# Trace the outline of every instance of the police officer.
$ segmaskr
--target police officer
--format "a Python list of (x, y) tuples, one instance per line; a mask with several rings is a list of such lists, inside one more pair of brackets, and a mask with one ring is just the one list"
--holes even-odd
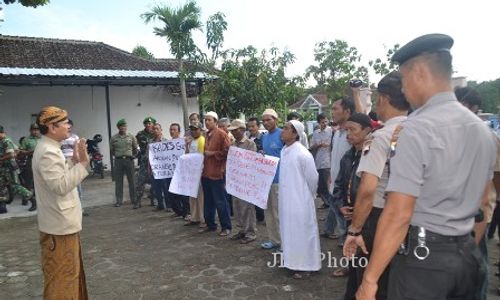
[[(144, 129), (138, 132), (136, 136), (137, 142), (139, 146), (140, 150), (138, 160), (139, 169), (137, 173), (137, 183), (136, 200), (133, 208), (136, 209), (141, 207), (141, 200), (145, 189), (145, 185), (152, 182), (151, 174), (148, 174), (148, 145), (154, 140), (153, 129), (154, 124), (156, 124), (156, 120), (152, 117), (148, 117), (143, 120)], [(151, 205), (154, 206), (154, 200), (150, 195), (151, 201)]]
[(485, 269), (478, 249), (471, 235), (475, 218), (492, 175), (495, 161), (496, 147), (489, 130), (483, 122), (458, 102), (453, 91), (451, 79), (452, 71), (452, 59), (450, 51), (454, 41), (451, 37), (441, 34), (429, 34), (417, 38), (399, 49), (392, 57), (392, 61), (398, 64), (402, 79), (403, 92), (414, 110), (402, 127), (390, 161), (390, 177), (386, 190), (388, 194), (383, 213), (379, 220), (372, 254), (356, 299), (375, 299), (377, 282), (385, 268), (391, 263), (388, 299), (474, 299), (475, 287), (481, 282)]
[(8, 186), (11, 185), (13, 192), (22, 196), (23, 200), (29, 200), (32, 204), (28, 211), (32, 211), (36, 210), (36, 203), (33, 197), (33, 193), (19, 184), (19, 168), (16, 161), (15, 156), (16, 147), (11, 138), (6, 135), (4, 127), (0, 125), (0, 213), (7, 213), (6, 203), (8, 199), (7, 195), (8, 191)]
[(127, 132), (127, 123), (125, 119), (120, 119), (116, 124), (119, 132), (111, 138), (110, 143), (111, 154), (114, 158), (115, 190), (115, 194), (116, 200), (115, 207), (121, 206), (123, 202), (123, 177), (126, 173), (129, 189), (129, 194), (131, 202), (134, 202), (136, 198), (136, 191), (134, 181), (134, 158), (137, 154), (138, 150), (138, 146), (136, 138), (131, 134)]
[[(409, 104), (401, 90), (401, 77), (398, 71), (394, 71), (387, 75), (378, 83), (377, 92), (376, 113), (380, 120), (384, 122), (384, 126), (374, 131), (364, 145), (360, 162), (356, 174), (362, 178), (357, 191), (351, 226), (348, 230), (348, 235), (344, 244), (344, 256), (349, 257), (355, 254), (358, 246), (362, 249), (364, 254), (368, 259), (373, 247), (377, 223), (385, 203), (385, 191), (389, 177), (389, 162), (391, 151), (391, 141), (395, 139), (401, 127), (401, 123), (405, 121), (409, 108)], [(388, 268), (378, 281), (378, 289), (376, 299), (387, 299)], [(364, 268), (358, 265), (355, 269), (356, 277), (359, 281), (363, 275)]]
[(24, 186), (34, 192), (34, 187), (32, 165), (32, 161), (33, 153), (37, 144), (41, 137), (41, 133), (37, 124), (33, 123), (30, 127), (30, 135), (24, 138), (20, 145), (20, 150), (18, 154), (18, 160), (23, 162), (22, 168), (20, 162), (21, 172), (20, 176)]

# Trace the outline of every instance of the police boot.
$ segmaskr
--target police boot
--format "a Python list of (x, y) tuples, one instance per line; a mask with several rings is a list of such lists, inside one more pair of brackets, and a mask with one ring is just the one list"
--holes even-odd
[(35, 211), (37, 209), (36, 200), (33, 196), (30, 200), (31, 204), (31, 207), (27, 210), (30, 211)]
[(2, 203), (4, 202), (0, 203), (0, 214), (8, 213), (7, 212), (7, 207), (6, 203)]

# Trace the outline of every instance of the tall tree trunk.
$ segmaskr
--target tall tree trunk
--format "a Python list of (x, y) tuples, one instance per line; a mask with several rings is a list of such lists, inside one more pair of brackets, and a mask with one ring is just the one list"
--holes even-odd
[(188, 112), (187, 97), (184, 69), (183, 62), (182, 58), (180, 59), (179, 60), (179, 68), (180, 86), (182, 102), (183, 116), (184, 126), (184, 130), (188, 130), (189, 126)]

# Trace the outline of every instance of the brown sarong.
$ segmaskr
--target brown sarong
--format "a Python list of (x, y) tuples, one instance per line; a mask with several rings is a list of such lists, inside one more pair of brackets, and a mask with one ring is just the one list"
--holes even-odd
[(63, 299), (80, 299), (84, 300), (88, 299), (81, 249), (80, 238), (80, 234), (78, 233), (67, 235), (53, 235), (40, 232), (40, 242), (42, 253), (42, 266), (44, 277), (44, 299), (56, 300)]

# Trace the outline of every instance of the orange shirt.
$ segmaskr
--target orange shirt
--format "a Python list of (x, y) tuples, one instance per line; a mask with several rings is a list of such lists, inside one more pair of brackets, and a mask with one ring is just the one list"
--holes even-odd
[(215, 151), (215, 155), (209, 157), (205, 155), (204, 162), (204, 166), (202, 176), (203, 177), (214, 180), (219, 180), (224, 178), (225, 166), (229, 147), (231, 143), (229, 137), (222, 129), (216, 128), (207, 133), (205, 145), (205, 151)]

